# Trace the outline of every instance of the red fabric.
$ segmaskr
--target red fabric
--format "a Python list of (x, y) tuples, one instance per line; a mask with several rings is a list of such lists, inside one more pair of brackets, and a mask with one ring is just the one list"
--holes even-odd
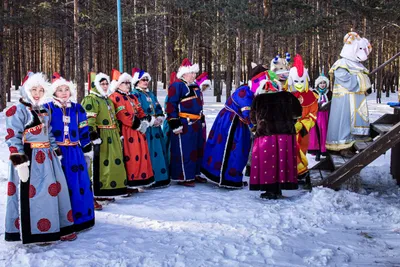
[[(114, 93), (109, 96), (114, 105), (116, 110), (121, 107), (126, 107), (115, 114), (117, 118), (122, 124), (121, 127), (121, 133), (124, 138), (123, 143), (123, 149), (128, 182), (128, 186), (134, 186), (135, 182), (138, 181), (143, 185), (145, 180), (148, 180), (154, 176), (151, 164), (151, 159), (145, 135), (136, 130), (132, 129), (133, 121), (144, 117), (145, 114), (139, 103), (138, 99), (132, 95), (127, 96), (115, 91)], [(115, 100), (119, 97), (119, 101)]]

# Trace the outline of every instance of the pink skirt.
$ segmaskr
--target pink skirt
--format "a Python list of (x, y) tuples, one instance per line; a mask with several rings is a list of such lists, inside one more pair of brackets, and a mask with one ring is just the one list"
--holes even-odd
[(325, 146), (327, 134), (327, 130), (329, 115), (329, 111), (319, 111), (317, 114), (317, 118), (316, 125), (310, 131), (310, 136), (308, 150), (311, 151), (319, 151), (325, 154), (326, 150), (326, 146)]
[(286, 135), (276, 135), (259, 137), (255, 139), (252, 152), (252, 159), (250, 177), (250, 190), (270, 191), (278, 187), (284, 190), (298, 189), (297, 178), (297, 147), (295, 138), (295, 135)]

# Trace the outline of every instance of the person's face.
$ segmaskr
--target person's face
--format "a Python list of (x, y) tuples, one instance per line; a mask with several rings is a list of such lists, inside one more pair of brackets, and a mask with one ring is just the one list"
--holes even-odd
[(149, 79), (146, 77), (144, 78), (140, 80), (139, 79), (138, 86), (139, 88), (143, 89), (147, 89), (149, 84)]
[(32, 87), (31, 90), (31, 94), (33, 99), (37, 104), (40, 100), (44, 95), (44, 89), (43, 87), (39, 85), (39, 86)]
[(104, 92), (107, 93), (108, 88), (109, 84), (107, 80), (102, 80), (104, 81), (100, 82), (100, 85)]
[(64, 102), (68, 100), (69, 99), (71, 95), (70, 88), (66, 85), (62, 85), (58, 87), (57, 88), (55, 94), (56, 97), (60, 99)]
[(325, 81), (321, 81), (323, 82), (319, 83), (319, 88), (324, 89), (326, 88), (327, 84)]
[(131, 82), (129, 81), (125, 81), (123, 82), (119, 85), (119, 89), (124, 92), (129, 92), (130, 90)]
[(196, 73), (194, 72), (190, 72), (192, 73), (187, 73), (182, 75), (182, 77), (186, 82), (190, 84), (193, 83), (196, 77)]

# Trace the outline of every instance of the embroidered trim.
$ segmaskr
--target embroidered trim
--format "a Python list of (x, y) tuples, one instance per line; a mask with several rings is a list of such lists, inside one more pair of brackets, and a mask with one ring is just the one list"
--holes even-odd
[(88, 121), (86, 120), (79, 123), (79, 128), (82, 128), (88, 126)]
[(126, 106), (119, 106), (116, 110), (116, 114), (121, 111), (127, 108), (124, 107)]
[(250, 106), (246, 106), (242, 108), (241, 109), (242, 112), (245, 111), (251, 110), (251, 107)]
[(116, 125), (107, 126), (103, 125), (98, 125), (97, 127), (101, 129), (116, 129), (117, 128)]
[(87, 117), (92, 117), (96, 118), (97, 117), (97, 113), (93, 112), (87, 112)]
[(25, 143), (30, 143), (30, 147), (33, 149), (34, 148), (50, 148), (50, 143), (48, 142), (27, 142)]

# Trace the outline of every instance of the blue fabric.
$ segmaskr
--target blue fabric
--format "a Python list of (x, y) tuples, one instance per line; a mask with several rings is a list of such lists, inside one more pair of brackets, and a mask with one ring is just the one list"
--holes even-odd
[(200, 168), (202, 160), (203, 150), (202, 123), (200, 119), (194, 120), (179, 117), (179, 112), (189, 113), (195, 115), (201, 115), (203, 107), (203, 97), (200, 89), (196, 86), (190, 86), (190, 89), (185, 82), (181, 81), (172, 84), (168, 90), (168, 98), (166, 98), (166, 104), (167, 120), (179, 120), (183, 128), (183, 133), (179, 134), (173, 134), (171, 128), (169, 132), (170, 136), (170, 175), (172, 180), (189, 181), (193, 181), (198, 174), (200, 174)]
[(400, 106), (400, 102), (388, 102), (387, 105), (392, 106), (390, 107)]
[(217, 183), (219, 186), (236, 188), (237, 187), (242, 187), (243, 170), (246, 165), (251, 146), (250, 119), (250, 108), (254, 95), (248, 86), (245, 85), (238, 88), (226, 102), (224, 107), (219, 113), (213, 125), (208, 137), (205, 147), (201, 170), (211, 181)]
[(51, 122), (52, 130), (57, 142), (65, 142), (65, 139), (70, 138), (74, 142), (80, 142), (81, 145), (69, 146), (60, 146), (62, 153), (62, 158), (61, 163), (67, 182), (70, 196), (73, 215), (76, 229), (79, 231), (92, 227), (94, 224), (94, 208), (92, 188), (87, 166), (81, 146), (90, 145), (89, 132), (85, 110), (79, 104), (71, 103), (71, 107), (67, 107), (65, 113), (70, 117), (69, 130), (68, 134), (64, 135), (63, 110), (52, 102), (48, 104), (51, 111)]
[[(169, 179), (167, 153), (163, 130), (162, 131), (161, 125), (157, 127), (149, 127), (146, 132), (146, 137), (148, 144), (149, 149), (151, 156), (151, 160), (154, 176), (156, 182), (166, 181)], [(139, 89), (133, 89), (131, 93), (137, 97), (146, 115), (149, 115), (157, 117), (164, 117), (164, 115), (161, 106), (158, 101), (156, 96), (151, 92), (145, 92)]]

